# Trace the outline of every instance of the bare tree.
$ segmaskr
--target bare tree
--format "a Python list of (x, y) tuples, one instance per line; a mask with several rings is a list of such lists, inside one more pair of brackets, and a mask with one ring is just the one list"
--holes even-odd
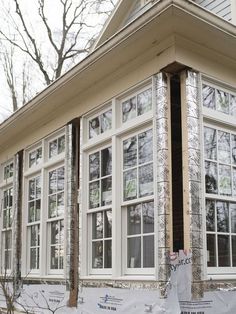
[[(54, 80), (58, 78), (69, 68), (88, 53), (95, 37), (101, 29), (101, 25), (105, 20), (105, 16), (109, 15), (117, 0), (38, 0), (35, 4), (37, 8), (35, 19), (37, 20), (37, 28), (32, 26), (32, 19), (27, 15), (23, 6), (21, 0), (10, 0), (9, 5), (14, 5), (15, 11), (10, 7), (6, 8), (2, 0), (3, 11), (5, 16), (2, 18), (7, 27), (1, 27), (0, 32), (2, 43), (7, 42), (11, 47), (15, 47), (20, 53), (28, 58), (34, 64), (42, 78), (41, 82), (43, 86), (51, 84)], [(11, 92), (12, 103), (14, 110), (19, 107), (15, 85), (14, 69), (10, 53), (3, 58), (4, 68), (8, 86)], [(56, 9), (57, 25), (52, 20), (52, 16), (50, 16), (50, 10)], [(24, 95), (26, 95), (27, 87), (28, 86), (24, 85)], [(99, 26), (94, 24), (95, 16)], [(25, 74), (27, 72), (21, 71)]]

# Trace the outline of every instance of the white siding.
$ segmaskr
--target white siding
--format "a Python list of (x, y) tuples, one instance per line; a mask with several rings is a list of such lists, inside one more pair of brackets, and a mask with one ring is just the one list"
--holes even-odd
[(230, 0), (195, 0), (196, 3), (202, 6), (223, 18), (228, 21), (232, 21), (231, 6)]

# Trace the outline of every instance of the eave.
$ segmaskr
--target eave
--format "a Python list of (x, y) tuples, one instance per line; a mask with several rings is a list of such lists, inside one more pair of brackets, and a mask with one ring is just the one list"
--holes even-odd
[(22, 134), (33, 127), (38, 128), (45, 124), (45, 117), (49, 117), (58, 109), (69, 105), (70, 100), (77, 97), (79, 99), (81, 93), (87, 90), (97, 83), (113, 73), (132, 60), (163, 41), (169, 36), (174, 35), (184, 38), (208, 49), (213, 53), (223, 57), (218, 62), (225, 62), (236, 70), (236, 27), (211, 13), (206, 11), (193, 3), (186, 0), (167, 0), (157, 2), (146, 12), (142, 16), (120, 31), (99, 47), (90, 55), (71, 70), (40, 93), (27, 104), (16, 112), (4, 122), (0, 126), (0, 152), (9, 140)]

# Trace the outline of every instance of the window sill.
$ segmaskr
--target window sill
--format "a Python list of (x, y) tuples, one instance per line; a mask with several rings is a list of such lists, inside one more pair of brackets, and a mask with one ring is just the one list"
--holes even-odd
[(157, 281), (157, 279), (152, 275), (138, 275), (140, 276), (134, 275), (129, 275), (117, 277), (113, 277), (110, 275), (103, 275), (97, 274), (99, 275), (81, 276), (80, 279), (83, 280), (102, 280), (107, 281), (105, 280), (114, 281), (152, 281)]

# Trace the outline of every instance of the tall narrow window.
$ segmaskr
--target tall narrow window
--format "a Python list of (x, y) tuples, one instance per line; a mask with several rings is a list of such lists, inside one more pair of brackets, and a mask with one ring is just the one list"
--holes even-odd
[(111, 268), (112, 264), (111, 254), (112, 244), (112, 212), (111, 208), (112, 200), (112, 158), (111, 147), (107, 147), (89, 155), (89, 209), (97, 210), (91, 214), (89, 214), (92, 226), (92, 269), (107, 268)]
[(14, 189), (10, 188), (3, 191), (3, 222), (2, 237), (3, 257), (3, 261), (4, 269), (7, 270), (11, 269), (12, 253), (12, 230), (13, 210), (13, 190)]
[(28, 226), (29, 248), (29, 266), (31, 270), (39, 269), (40, 251), (40, 227), (41, 205), (41, 177), (37, 175), (37, 177), (30, 179), (28, 185)]
[(64, 167), (60, 167), (49, 172), (48, 177), (48, 206), (49, 240), (49, 251), (50, 269), (63, 269), (63, 261), (64, 251), (63, 247), (64, 231), (64, 220), (63, 222), (64, 214), (64, 180), (65, 174)]

